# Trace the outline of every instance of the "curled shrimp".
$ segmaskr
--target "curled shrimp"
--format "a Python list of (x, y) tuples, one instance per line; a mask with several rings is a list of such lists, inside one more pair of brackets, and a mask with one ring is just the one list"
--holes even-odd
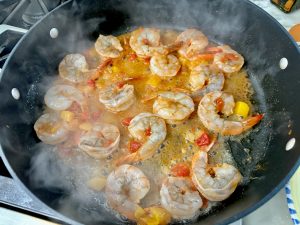
[(95, 43), (95, 48), (99, 55), (100, 55), (107, 58), (116, 58), (120, 56), (122, 51), (123, 51), (123, 47), (121, 45), (120, 41), (115, 37), (111, 35), (105, 36), (100, 34), (96, 42)]
[(169, 54), (171, 55), (156, 55), (152, 57), (151, 56), (150, 64), (150, 68), (152, 73), (157, 75), (161, 77), (171, 77), (176, 76), (181, 66), (179, 61), (176, 56)]
[(113, 112), (118, 112), (127, 110), (134, 103), (135, 99), (134, 91), (134, 87), (135, 86), (126, 84), (122, 85), (118, 84), (113, 84), (111, 85), (105, 89), (99, 92), (99, 101), (103, 104), (104, 104), (107, 109)]
[(68, 85), (56, 85), (49, 88), (44, 97), (45, 104), (50, 108), (54, 110), (65, 110), (69, 108), (72, 104), (74, 102), (78, 103), (79, 105), (83, 106), (84, 102), (84, 97), (82, 93), (79, 90), (72, 86)]
[(182, 47), (178, 50), (179, 54), (191, 60), (195, 59), (199, 53), (201, 53), (205, 48), (208, 44), (208, 40), (206, 36), (200, 31), (195, 29), (188, 29), (179, 34), (175, 42), (176, 43), (182, 43)]
[(191, 168), (193, 182), (197, 188), (200, 193), (206, 198), (211, 201), (222, 201), (229, 197), (235, 190), (242, 178), (242, 176), (238, 170), (234, 166), (224, 163), (221, 165), (213, 166), (208, 164), (208, 160), (207, 153), (203, 151), (199, 151), (193, 156), (192, 163), (192, 170)]
[(86, 60), (84, 56), (80, 54), (68, 54), (70, 55), (66, 55), (60, 63), (59, 66), (59, 74), (62, 78), (74, 83), (78, 83), (87, 81), (93, 75), (93, 71), (88, 70), (88, 65)]
[(54, 113), (46, 113), (39, 117), (39, 119), (35, 122), (34, 127), (34, 129), (39, 139), (44, 142), (44, 143), (53, 145), (58, 144), (64, 141), (68, 138), (68, 131), (66, 128), (58, 115)]
[[(225, 116), (229, 116), (233, 113), (233, 109), (235, 105), (235, 103), (232, 95), (219, 91), (214, 91), (216, 92), (211, 92), (205, 95), (201, 100), (198, 107), (198, 115), (201, 121), (206, 128), (214, 132), (223, 134), (224, 135), (237, 135), (251, 128), (259, 122), (264, 116), (260, 114), (245, 119), (241, 121), (231, 121), (223, 118), (217, 113), (221, 113)], [(218, 102), (222, 105), (220, 109)]]
[(168, 177), (163, 183), (160, 191), (161, 201), (162, 206), (170, 212), (173, 218), (178, 219), (189, 219), (194, 218), (203, 203), (201, 198), (198, 192), (194, 186), (190, 178), (184, 177)]
[(177, 92), (163, 92), (158, 95), (158, 96), (153, 105), (153, 112), (157, 114), (167, 121), (167, 123), (173, 124), (182, 122), (183, 121), (194, 111), (194, 103), (191, 97), (183, 93)]
[(94, 124), (91, 130), (86, 132), (81, 135), (78, 147), (83, 150), (85, 152), (92, 157), (97, 158), (99, 159), (104, 158), (110, 155), (118, 148), (120, 139), (120, 134), (119, 129), (115, 126), (110, 124), (104, 123), (98, 123)]
[(213, 64), (215, 65), (221, 70), (226, 73), (231, 73), (239, 71), (242, 67), (244, 63), (244, 58), (238, 53), (226, 45), (222, 46), (219, 46), (216, 48), (221, 49), (221, 52), (215, 54)]
[(131, 120), (128, 129), (132, 137), (143, 143), (141, 147), (137, 151), (117, 160), (117, 165), (125, 163), (131, 163), (148, 159), (153, 156), (160, 145), (166, 137), (166, 125), (163, 119), (158, 116), (154, 114), (148, 113), (140, 113)]
[(192, 69), (189, 79), (189, 83), (192, 91), (194, 91), (193, 95), (191, 96), (199, 95), (203, 96), (203, 95), (213, 91), (221, 91), (223, 88), (225, 80), (223, 73), (222, 73), (218, 71), (213, 71), (208, 65), (200, 64)]
[(107, 199), (109, 206), (117, 211), (122, 215), (129, 219), (134, 220), (135, 218), (134, 213), (139, 207), (139, 203), (141, 199), (143, 199), (150, 189), (150, 183), (148, 179), (140, 169), (131, 165), (124, 164), (120, 166), (110, 173), (107, 180), (105, 191)]
[(160, 45), (160, 33), (159, 29), (151, 28), (140, 28), (132, 32), (129, 42), (131, 48), (135, 51), (138, 56), (146, 58), (150, 57), (156, 54), (156, 53), (164, 55), (168, 53), (168, 50), (164, 47)]

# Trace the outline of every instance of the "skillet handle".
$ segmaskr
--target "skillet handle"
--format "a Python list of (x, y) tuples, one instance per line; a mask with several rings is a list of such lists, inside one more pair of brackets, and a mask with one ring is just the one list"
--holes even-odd
[(0, 176), (0, 203), (3, 203), (4, 205), (8, 205), (25, 210), (53, 218), (57, 218), (57, 215), (53, 215), (49, 209), (38, 202), (33, 200), (12, 178), (4, 177), (5, 176)]
[(13, 31), (25, 34), (28, 30), (21, 28), (8, 25), (4, 24), (1, 24), (0, 27), (0, 35), (6, 31)]

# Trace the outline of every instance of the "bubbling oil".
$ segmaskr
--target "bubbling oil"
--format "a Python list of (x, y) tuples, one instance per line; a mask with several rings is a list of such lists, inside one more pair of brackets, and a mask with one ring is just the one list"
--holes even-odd
[[(100, 113), (99, 121), (112, 124), (118, 127), (121, 135), (121, 139), (119, 149), (105, 159), (101, 160), (91, 158), (78, 150), (75, 146), (74, 148), (65, 152), (60, 145), (54, 150), (66, 167), (72, 168), (73, 173), (72, 178), (76, 186), (87, 187), (90, 180), (96, 177), (107, 177), (110, 172), (114, 169), (114, 164), (116, 160), (128, 153), (128, 142), (131, 138), (127, 128), (121, 125), (121, 121), (126, 118), (131, 117), (143, 112), (152, 112), (153, 101), (159, 92), (164, 91), (172, 91), (189, 90), (188, 83), (190, 68), (194, 66), (195, 62), (190, 62), (174, 52), (181, 62), (182, 66), (178, 74), (174, 77), (163, 80), (153, 75), (149, 68), (149, 59), (135, 58), (133, 61), (131, 56), (135, 54), (128, 44), (130, 33), (118, 37), (124, 49), (119, 58), (113, 59), (109, 65), (102, 71), (95, 83), (96, 88), (89, 87), (87, 84), (72, 84), (59, 78), (53, 84), (66, 84), (73, 85), (84, 93), (86, 97), (88, 107), (90, 111)], [(143, 171), (150, 181), (151, 187), (149, 192), (141, 202), (141, 207), (148, 207), (152, 205), (160, 204), (160, 195), (159, 193), (162, 182), (170, 173), (171, 168), (177, 163), (184, 162), (190, 164), (193, 156), (199, 149), (194, 140), (199, 132), (205, 128), (198, 117), (195, 109), (190, 118), (181, 124), (171, 125), (167, 123), (167, 134), (166, 138), (152, 158), (135, 164), (139, 168)], [(98, 92), (110, 84), (123, 81), (129, 84), (133, 84), (135, 89), (136, 101), (130, 109), (124, 112), (114, 113), (106, 110), (104, 106), (99, 103), (98, 98)], [(246, 70), (242, 69), (241, 71), (227, 75), (224, 87), (224, 91), (233, 95), (235, 101), (245, 101), (250, 107), (250, 114), (254, 111), (251, 103), (251, 99), (254, 92), (247, 74)], [(226, 144), (226, 138), (219, 136), (216, 143), (209, 153), (209, 162), (213, 164), (230, 163), (228, 164), (236, 165), (230, 151)], [(103, 60), (96, 52), (94, 48), (83, 52), (91, 69), (95, 69)], [(174, 41), (178, 33), (177, 31), (169, 30), (162, 33), (162, 42), (166, 44)], [(206, 214), (217, 203), (209, 203), (208, 207), (199, 211), (199, 215)], [(99, 205), (105, 205), (104, 188), (100, 190)], [(149, 79), (156, 78), (156, 85), (149, 84)], [(212, 47), (216, 43), (210, 43)], [(51, 109), (45, 109), (47, 113)], [(87, 121), (92, 124), (94, 121)], [(90, 193), (95, 193), (93, 189)], [(87, 190), (83, 193), (89, 193)]]

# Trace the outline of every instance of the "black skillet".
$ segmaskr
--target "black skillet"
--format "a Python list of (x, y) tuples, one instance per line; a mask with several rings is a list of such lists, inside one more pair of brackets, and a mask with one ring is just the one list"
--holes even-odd
[[(62, 58), (69, 53), (80, 52), (91, 46), (99, 34), (112, 34), (117, 35), (131, 30), (139, 26), (167, 27), (181, 30), (190, 27), (199, 28), (211, 39), (221, 43), (229, 44), (245, 57), (247, 70), (256, 92), (253, 102), (259, 112), (266, 113), (263, 121), (257, 126), (249, 137), (239, 142), (230, 137), (228, 144), (242, 174), (249, 179), (248, 184), (240, 186), (232, 196), (206, 216), (200, 218), (194, 224), (228, 224), (246, 215), (262, 205), (283, 187), (299, 165), (300, 148), (297, 142), (300, 135), (300, 109), (299, 104), (300, 76), (300, 57), (299, 50), (283, 27), (270, 16), (249, 1), (243, 0), (203, 0), (199, 1), (185, 0), (130, 0), (126, 1), (116, 0), (100, 1), (69, 1), (49, 14), (26, 34), (18, 44), (4, 66), (0, 86), (0, 125), (2, 153), (6, 165), (13, 177), (33, 198), (41, 201), (57, 212), (57, 217), (70, 224), (80, 223), (91, 224), (118, 224), (116, 218), (104, 209), (100, 209), (95, 205), (86, 205), (76, 201), (68, 202), (68, 210), (61, 210), (69, 192), (60, 187), (44, 188), (36, 188), (30, 183), (31, 175), (28, 169), (33, 157), (38, 151), (34, 146), (39, 142), (33, 129), (33, 124), (43, 111), (43, 98), (45, 91), (41, 84), (50, 78), (57, 75), (57, 67)], [(288, 67), (282, 71), (279, 67), (279, 60), (284, 57), (288, 59)], [(296, 145), (290, 151), (286, 151), (286, 144), (292, 138), (296, 138)], [(21, 98), (16, 101), (11, 94), (12, 87), (20, 90)], [(59, 34), (57, 38), (51, 38), (49, 32), (51, 28), (58, 28)]]

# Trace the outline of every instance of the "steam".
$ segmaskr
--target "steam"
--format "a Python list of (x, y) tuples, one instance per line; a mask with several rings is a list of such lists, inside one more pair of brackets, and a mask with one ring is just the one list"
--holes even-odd
[[(67, 10), (53, 16), (53, 25), (59, 29), (59, 35), (57, 39), (50, 39), (48, 32), (49, 26), (41, 27), (42, 31), (39, 38), (47, 40), (47, 46), (38, 43), (38, 38), (31, 35), (33, 40), (31, 44), (32, 49), (36, 48), (31, 63), (22, 62), (20, 66), (20, 73), (26, 73), (25, 80), (29, 79), (32, 83), (21, 89), (26, 110), (22, 120), (33, 124), (43, 109), (43, 97), (46, 91), (53, 83), (57, 75), (57, 68), (59, 63), (66, 54), (73, 53), (80, 53), (93, 46), (95, 40), (100, 33), (117, 35), (140, 26), (168, 28), (182, 30), (189, 27), (200, 28), (211, 40), (229, 45), (244, 56), (247, 63), (248, 71), (256, 92), (260, 110), (267, 112), (267, 106), (265, 93), (262, 87), (278, 73), (277, 62), (271, 62), (267, 61), (270, 52), (269, 45), (260, 35), (257, 39), (257, 30), (258, 24), (250, 23), (251, 19), (247, 18), (247, 11), (233, 0), (219, 1), (207, 1), (203, 2), (183, 0), (173, 1), (162, 0), (154, 3), (150, 6), (148, 1), (111, 1), (112, 7), (103, 2), (103, 9), (87, 18), (81, 15), (84, 20), (84, 27), (79, 20), (73, 19), (72, 13)], [(35, 189), (46, 190), (54, 195), (60, 195), (57, 202), (53, 203), (61, 213), (77, 219), (87, 224), (98, 222), (100, 224), (108, 224), (108, 220), (113, 224), (118, 224), (118, 218), (107, 208), (104, 194), (89, 189), (86, 184), (88, 180), (97, 174), (106, 166), (106, 176), (111, 168), (104, 161), (92, 159), (80, 152), (76, 148), (72, 149), (71, 156), (58, 157), (61, 152), (58, 148), (40, 143), (31, 148), (34, 153), (28, 173), (30, 178), (31, 186)], [(78, 5), (74, 3), (80, 16), (81, 10), (94, 10), (85, 8), (84, 3)], [(221, 15), (226, 21), (218, 19)], [(94, 9), (100, 6), (95, 3)], [(281, 124), (277, 129), (283, 129)], [(16, 84), (14, 80), (10, 85)], [(283, 115), (278, 111), (278, 116)], [(256, 38), (248, 37), (252, 35)]]

